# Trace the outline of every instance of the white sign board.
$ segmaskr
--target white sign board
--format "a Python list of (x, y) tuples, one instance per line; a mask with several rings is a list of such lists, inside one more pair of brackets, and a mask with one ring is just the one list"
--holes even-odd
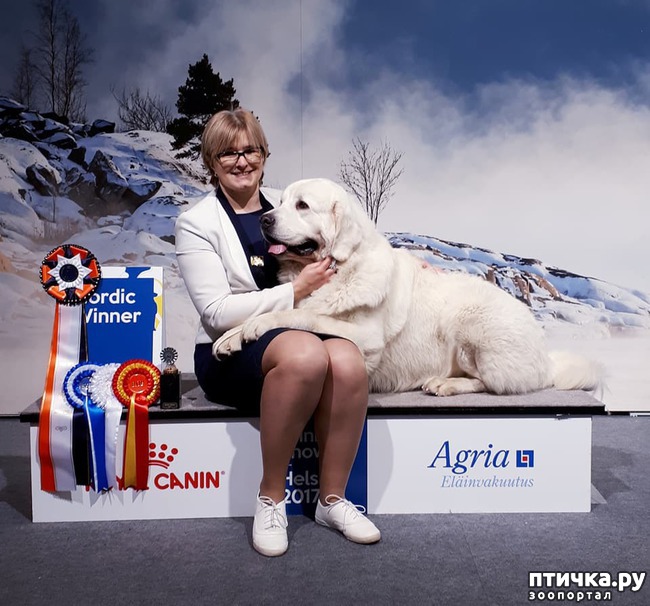
[(566, 418), (412, 418), (370, 419), (368, 423), (368, 509), (370, 513), (556, 512), (588, 512), (591, 505), (591, 418), (572, 417)]
[[(44, 492), (40, 488), (36, 443), (37, 427), (31, 427), (32, 495), (33, 522), (192, 518), (250, 516), (254, 514), (255, 500), (261, 476), (261, 457), (258, 431), (252, 423), (244, 420), (226, 422), (150, 423), (149, 488), (145, 492), (121, 487), (121, 471), (118, 471), (117, 486), (105, 494), (98, 494), (84, 487), (68, 492)], [(124, 425), (121, 425), (118, 440), (117, 469), (122, 470), (122, 446), (124, 439)]]
[[(359, 453), (353, 485), (367, 489), (368, 513), (523, 512), (589, 512), (591, 504), (591, 418), (439, 418), (419, 417), (370, 418), (367, 423), (367, 453)], [(257, 419), (209, 420), (198, 421), (153, 421), (150, 426), (149, 487), (146, 491), (123, 490), (119, 471), (116, 488), (103, 495), (82, 487), (70, 492), (51, 493), (40, 490), (36, 426), (30, 427), (33, 521), (38, 522), (253, 516), (261, 474), (261, 457)], [(288, 471), (288, 495), (291, 508), (300, 503), (314, 504), (311, 490), (317, 487), (317, 470), (305, 472), (298, 464), (305, 458), (304, 449), (297, 453)], [(118, 439), (117, 469), (122, 470), (123, 424)], [(315, 448), (303, 435), (303, 445)]]

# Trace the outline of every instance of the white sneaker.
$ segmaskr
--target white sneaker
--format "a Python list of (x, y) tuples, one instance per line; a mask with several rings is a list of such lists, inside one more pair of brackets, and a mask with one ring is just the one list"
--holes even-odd
[(355, 505), (349, 501), (336, 495), (327, 495), (324, 506), (319, 498), (315, 514), (315, 521), (319, 524), (338, 530), (349, 540), (357, 543), (366, 544), (374, 543), (380, 540), (381, 534), (377, 527), (364, 515), (365, 507)]
[(276, 504), (271, 498), (257, 494), (257, 505), (254, 519), (252, 535), (254, 548), (260, 553), (266, 556), (279, 556), (285, 553), (288, 547), (288, 538), (286, 529), (288, 524), (286, 514), (286, 505), (284, 500)]

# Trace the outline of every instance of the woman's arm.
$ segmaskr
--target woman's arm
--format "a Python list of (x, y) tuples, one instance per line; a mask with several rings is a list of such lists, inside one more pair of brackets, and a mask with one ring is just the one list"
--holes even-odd
[(248, 319), (265, 312), (288, 309), (292, 309), (294, 302), (294, 291), (291, 283), (283, 284), (272, 288), (241, 293), (233, 293), (226, 272), (223, 261), (208, 236), (205, 227), (201, 223), (201, 215), (187, 212), (179, 216), (176, 223), (176, 254), (180, 271), (190, 296), (200, 316), (202, 324), (210, 337), (215, 339), (227, 330), (241, 324)]

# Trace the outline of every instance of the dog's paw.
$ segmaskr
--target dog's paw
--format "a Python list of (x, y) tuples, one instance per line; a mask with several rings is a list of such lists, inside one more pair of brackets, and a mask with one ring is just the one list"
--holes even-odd
[(446, 378), (444, 377), (434, 377), (427, 380), (422, 386), (422, 390), (427, 394), (436, 396), (443, 395), (450, 395), (445, 393), (439, 393), (444, 385)]
[(268, 313), (249, 319), (251, 320), (246, 321), (242, 327), (241, 337), (244, 342), (254, 341), (260, 338), (265, 333), (273, 329), (278, 327), (278, 323), (275, 321), (272, 313)]
[(232, 329), (223, 334), (221, 337), (214, 342), (212, 350), (213, 356), (218, 359), (221, 359), (241, 350), (242, 346), (242, 327), (240, 326)]
[(482, 381), (478, 379), (470, 377), (432, 377), (423, 384), (422, 388), (425, 393), (437, 396), (450, 396), (462, 394), (485, 392), (486, 388)]
[(451, 378), (443, 377), (433, 377), (425, 382), (422, 388), (425, 393), (439, 397), (457, 395), (461, 393), (465, 392), (459, 388), (457, 381)]

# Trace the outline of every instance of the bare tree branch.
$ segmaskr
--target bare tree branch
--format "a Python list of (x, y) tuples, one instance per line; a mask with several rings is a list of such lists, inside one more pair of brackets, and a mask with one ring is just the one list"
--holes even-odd
[(36, 64), (36, 72), (44, 89), (50, 111), (55, 111), (59, 83), (57, 79), (57, 72), (58, 40), (60, 28), (60, 19), (57, 12), (58, 0), (39, 0), (36, 4), (39, 17), (39, 23), (36, 38), (35, 56)]
[(360, 202), (373, 222), (377, 224), (379, 215), (393, 196), (393, 188), (403, 172), (398, 166), (402, 156), (401, 152), (396, 152), (387, 142), (383, 142), (381, 148), (375, 151), (371, 150), (369, 143), (356, 138), (353, 142), (353, 149), (349, 152), (347, 161), (342, 161), (339, 168), (339, 177)]
[(15, 71), (11, 95), (17, 101), (31, 108), (35, 100), (36, 84), (36, 80), (35, 68), (32, 56), (32, 50), (22, 45), (21, 49), (19, 61)]
[(36, 0), (36, 6), (39, 17), (38, 29), (35, 35), (36, 44), (33, 50), (34, 66), (50, 111), (75, 121), (84, 120), (85, 104), (83, 100), (83, 90), (86, 84), (82, 74), (83, 66), (92, 62), (93, 50), (87, 44), (86, 38), (81, 31), (78, 21), (70, 12), (66, 0)]
[(118, 104), (118, 114), (125, 130), (146, 130), (160, 132), (166, 132), (167, 126), (173, 115), (171, 109), (164, 103), (160, 97), (152, 95), (148, 90), (144, 93), (137, 87), (128, 92), (124, 88), (119, 96), (112, 87), (111, 91)]

